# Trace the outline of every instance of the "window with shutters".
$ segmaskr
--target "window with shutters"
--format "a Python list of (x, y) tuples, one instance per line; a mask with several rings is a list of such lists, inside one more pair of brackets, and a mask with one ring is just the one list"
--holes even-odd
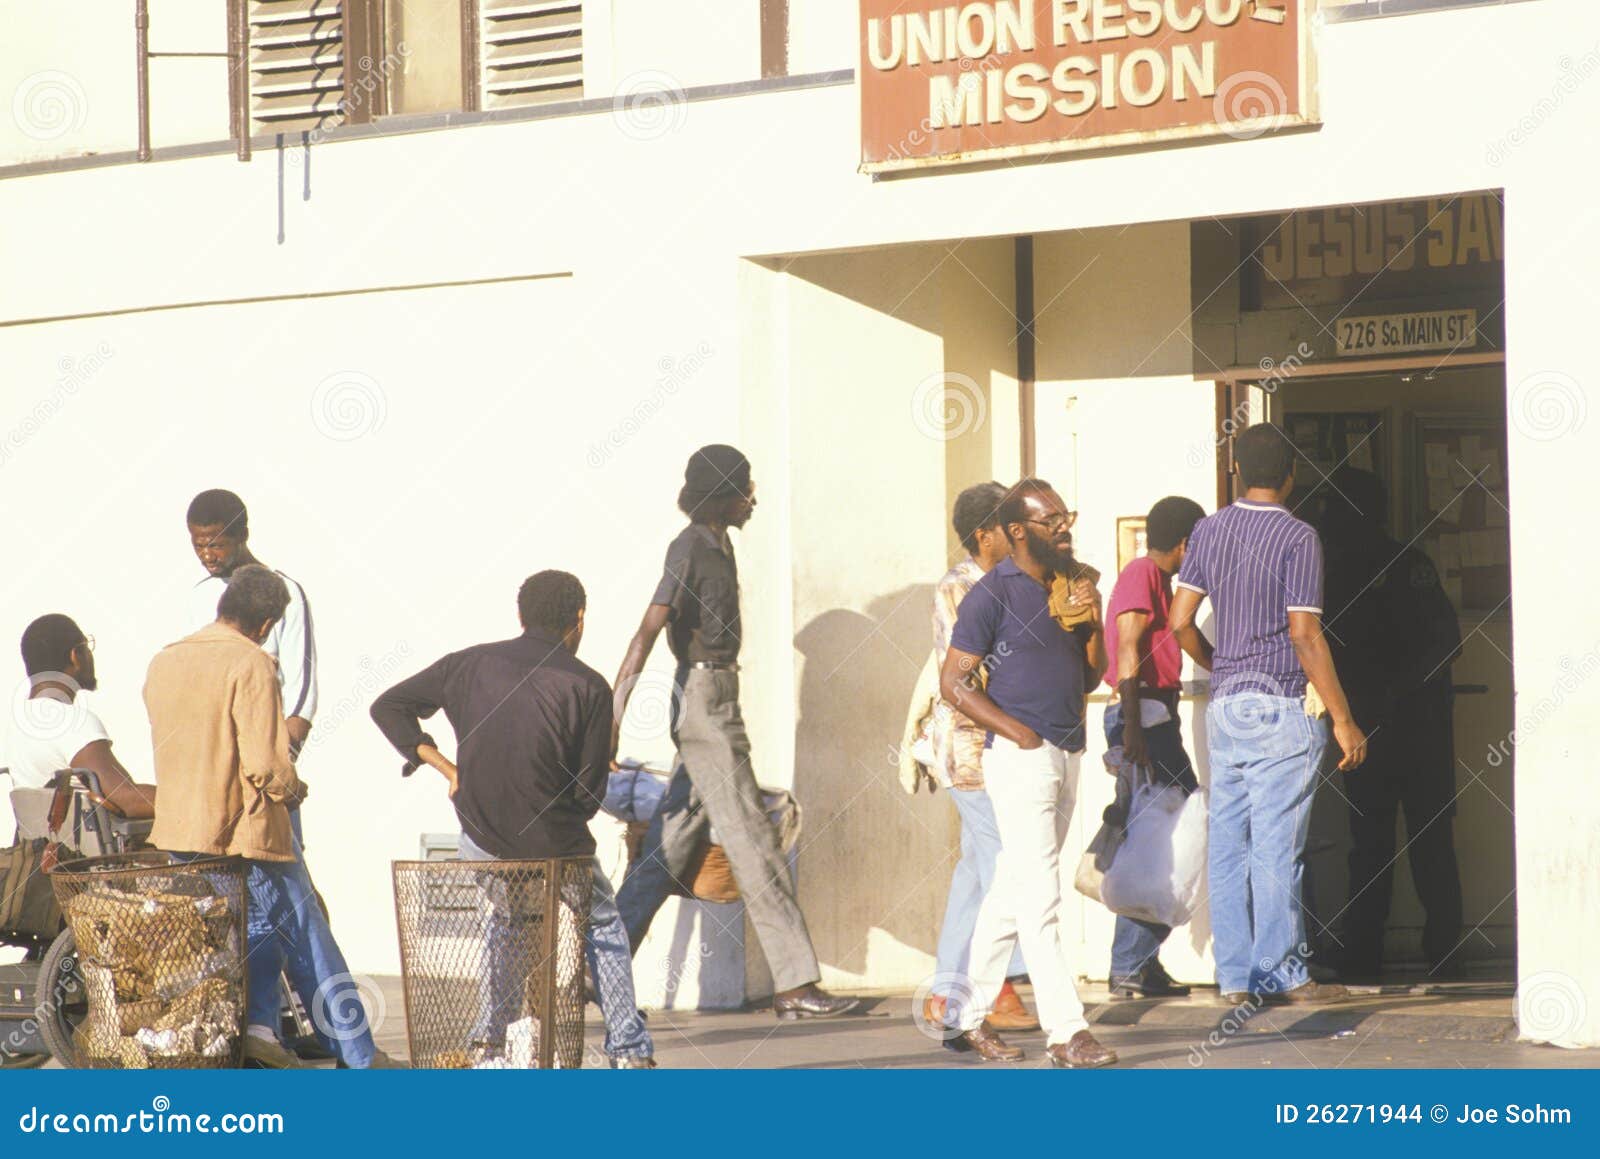
[(242, 12), (248, 52), (248, 111), (250, 135), (314, 132), (387, 115), (504, 108), (582, 99), (584, 93), (582, 0), (229, 0)]
[(467, 72), (466, 100), (470, 108), (492, 109), (581, 99), (583, 95), (583, 36), (582, 3), (577, 0), (469, 0), (464, 6), (472, 56)]
[(342, 123), (346, 60), (346, 0), (249, 0), (246, 11), (249, 58), (249, 111), (252, 133), (283, 133), (322, 129)]

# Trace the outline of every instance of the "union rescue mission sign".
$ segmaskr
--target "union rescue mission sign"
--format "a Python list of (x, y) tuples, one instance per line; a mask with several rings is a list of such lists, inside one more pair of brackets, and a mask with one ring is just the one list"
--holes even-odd
[(876, 172), (1216, 136), (1250, 139), (1276, 129), (1317, 123), (1310, 0), (1002, 0), (929, 6), (926, 0), (861, 0), (862, 171)]

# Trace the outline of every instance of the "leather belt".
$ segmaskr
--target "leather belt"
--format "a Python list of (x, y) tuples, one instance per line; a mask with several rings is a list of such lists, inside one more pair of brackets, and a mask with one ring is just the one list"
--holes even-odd
[(725, 662), (697, 661), (688, 665), (692, 669), (712, 671), (718, 671), (739, 672), (739, 665), (735, 663)]

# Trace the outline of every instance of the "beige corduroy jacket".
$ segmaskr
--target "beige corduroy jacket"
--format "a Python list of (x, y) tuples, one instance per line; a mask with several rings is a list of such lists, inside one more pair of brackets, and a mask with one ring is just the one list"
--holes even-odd
[(288, 807), (305, 795), (291, 759), (275, 660), (253, 642), (227, 624), (216, 622), (164, 648), (150, 663), (143, 694), (151, 724), (157, 796), (151, 843), (159, 849), (283, 862), (294, 860)]

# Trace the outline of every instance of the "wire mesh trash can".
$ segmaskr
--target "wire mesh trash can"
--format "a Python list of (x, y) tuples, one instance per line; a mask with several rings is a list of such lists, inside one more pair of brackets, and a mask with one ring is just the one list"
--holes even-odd
[(592, 857), (540, 860), (396, 861), (393, 871), (410, 1055), (414, 1068), (450, 1069), (579, 1068), (583, 1057), (586, 958), (585, 939), (593, 882)]
[(222, 1068), (240, 1066), (246, 1004), (246, 865), (238, 858), (208, 857), (182, 862), (159, 850), (67, 861), (51, 871), (51, 884), (77, 945), (78, 973), (85, 991), (87, 1015), (73, 1035), (84, 1065), (91, 1068)]

